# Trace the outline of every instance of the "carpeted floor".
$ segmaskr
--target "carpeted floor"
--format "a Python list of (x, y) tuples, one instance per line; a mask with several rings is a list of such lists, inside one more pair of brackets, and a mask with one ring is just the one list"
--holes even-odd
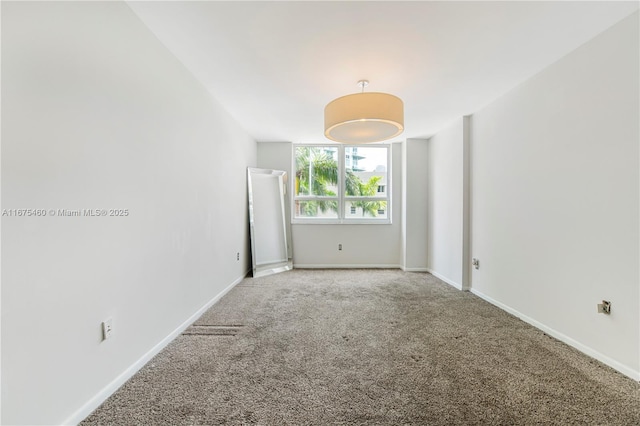
[(220, 424), (303, 425), (353, 424), (364, 425), (489, 425), (555, 424), (560, 425), (640, 425), (640, 385), (469, 293), (456, 290), (428, 274), (386, 270), (296, 270), (257, 279), (247, 277), (96, 410), (82, 425), (215, 425)]

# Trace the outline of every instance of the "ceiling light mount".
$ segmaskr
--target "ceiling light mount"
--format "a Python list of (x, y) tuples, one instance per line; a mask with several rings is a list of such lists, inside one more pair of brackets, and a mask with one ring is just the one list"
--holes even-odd
[(375, 92), (364, 92), (364, 88), (370, 83), (366, 80), (359, 80), (358, 85), (361, 89), (361, 93), (352, 94), (338, 98), (327, 104), (324, 111), (325, 125), (325, 136), (331, 140), (344, 143), (357, 144), (377, 142), (390, 139), (400, 134), (404, 129), (404, 109), (402, 100), (394, 95)]

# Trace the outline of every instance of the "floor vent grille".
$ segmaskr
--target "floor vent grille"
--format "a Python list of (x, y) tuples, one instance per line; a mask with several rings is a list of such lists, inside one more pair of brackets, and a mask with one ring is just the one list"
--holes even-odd
[(185, 335), (200, 335), (223, 336), (236, 336), (240, 330), (245, 326), (241, 325), (192, 325), (185, 330), (182, 334)]

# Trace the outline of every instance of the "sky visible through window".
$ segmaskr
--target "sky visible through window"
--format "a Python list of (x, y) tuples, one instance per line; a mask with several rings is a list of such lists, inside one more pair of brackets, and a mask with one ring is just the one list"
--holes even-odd
[(365, 148), (359, 148), (358, 151), (364, 158), (358, 161), (358, 166), (365, 170), (371, 171), (375, 170), (377, 166), (382, 166), (384, 171), (386, 171), (387, 164), (386, 151), (385, 149), (369, 147)]

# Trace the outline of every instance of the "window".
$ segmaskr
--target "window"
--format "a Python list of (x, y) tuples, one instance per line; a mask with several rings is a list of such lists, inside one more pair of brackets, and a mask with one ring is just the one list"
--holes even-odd
[(391, 200), (390, 187), (390, 145), (347, 146), (341, 145), (294, 145), (294, 163), (295, 177), (292, 181), (294, 198), (293, 209), (293, 223), (392, 223), (389, 209)]

